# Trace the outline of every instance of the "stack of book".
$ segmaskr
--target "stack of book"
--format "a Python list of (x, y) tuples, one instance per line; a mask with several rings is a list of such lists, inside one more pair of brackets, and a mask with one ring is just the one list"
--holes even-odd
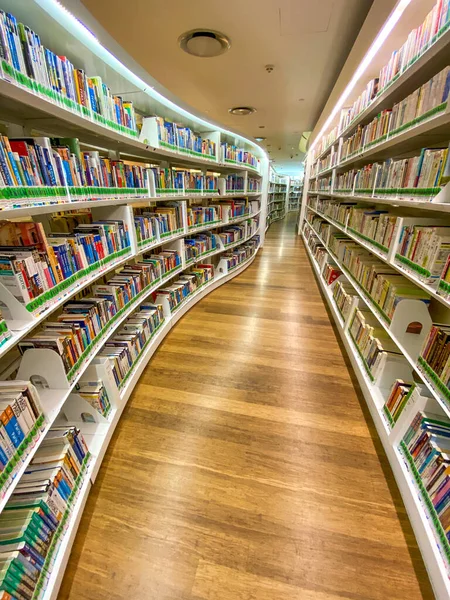
[(41, 93), (60, 102), (69, 109), (77, 110), (86, 117), (91, 117), (103, 124), (136, 136), (136, 119), (132, 103), (112, 94), (109, 88), (96, 76), (87, 76), (83, 70), (75, 68), (67, 57), (59, 56), (42, 45), (39, 36), (27, 26), (17, 22), (13, 15), (0, 10), (0, 54), (2, 58), (4, 75), (22, 83), (26, 80), (26, 85), (36, 93)]
[(201, 287), (214, 278), (214, 265), (200, 264), (189, 272), (183, 275), (169, 287), (159, 289), (157, 293), (156, 302), (162, 302), (166, 299), (169, 305), (170, 311), (173, 312), (190, 296)]
[(219, 178), (216, 174), (207, 173), (204, 177), (204, 179), (203, 188), (205, 192), (216, 193), (218, 193), (219, 182)]
[(154, 229), (158, 229), (160, 238), (164, 238), (174, 234), (184, 231), (182, 204), (174, 202), (163, 206), (159, 204), (144, 213), (144, 215), (152, 218), (154, 222)]
[(344, 173), (336, 173), (335, 181), (334, 186), (334, 191), (341, 193), (350, 193), (353, 189), (355, 175), (355, 171), (356, 170), (352, 169)]
[(223, 204), (216, 204), (214, 205), (200, 206), (192, 205), (187, 208), (187, 220), (188, 228), (194, 228), (222, 221)]
[(64, 425), (50, 429), (35, 455), (32, 462), (19, 482), (0, 516), (0, 548), (2, 552), (2, 564), (0, 588), (3, 592), (2, 598), (29, 600), (36, 597), (47, 582), (52, 570), (53, 562), (52, 558), (61, 541), (62, 536), (65, 532), (65, 525), (78, 491), (86, 476), (86, 468), (89, 458), (89, 451), (82, 435), (76, 426)]
[(237, 174), (228, 174), (226, 177), (226, 193), (236, 192), (240, 193), (245, 191), (245, 179), (243, 175)]
[(442, 324), (433, 324), (425, 342), (419, 358), (419, 362), (428, 374), (435, 380), (437, 376), (438, 380), (434, 383), (439, 383), (448, 388), (450, 387), (450, 326)]
[(0, 381), (0, 489), (3, 495), (11, 484), (45, 425), (45, 418), (40, 404), (38, 392), (32, 383), (28, 381), (11, 380), (13, 381)]
[(204, 234), (200, 234), (191, 238), (185, 238), (184, 242), (185, 244), (186, 262), (200, 258), (204, 255), (214, 251), (219, 247), (216, 234), (206, 233)]
[(330, 132), (322, 137), (320, 141), (314, 149), (313, 152), (313, 162), (315, 162), (320, 155), (328, 148), (334, 143), (337, 138), (339, 131), (339, 126), (335, 126)]
[(381, 327), (372, 313), (367, 310), (355, 309), (349, 328), (349, 333), (368, 373), (370, 378), (374, 381), (384, 366), (385, 360), (388, 356), (396, 357), (401, 357), (402, 355), (397, 348), (385, 330)]
[(450, 254), (450, 227), (436, 225), (430, 226), (414, 225), (405, 225), (401, 231), (396, 257), (401, 263), (412, 269), (431, 283), (438, 282), (444, 272), (448, 270), (447, 265)]
[(311, 251), (312, 255), (318, 264), (320, 269), (322, 269), (329, 255), (323, 245), (319, 240), (313, 233), (311, 228), (305, 225), (303, 230), (303, 234), (305, 238), (307, 244)]
[(394, 51), (388, 63), (381, 69), (379, 77), (379, 87), (381, 91), (391, 83), (411, 65), (417, 57), (421, 55), (439, 35), (445, 31), (450, 19), (450, 8), (448, 0), (438, 0), (435, 4), (433, 8), (428, 14), (424, 22), (417, 28), (411, 31), (406, 41), (399, 50)]
[(450, 423), (445, 417), (425, 412), (418, 412), (404, 436), (401, 446), (410, 464), (416, 472), (421, 482), (421, 490), (428, 498), (427, 506), (437, 517), (442, 527), (446, 540), (450, 541), (450, 476), (449, 472), (450, 462)]
[(418, 156), (396, 160), (389, 158), (381, 164), (377, 163), (370, 164), (358, 170), (352, 169), (336, 176), (335, 190), (341, 192), (349, 192), (354, 188), (356, 194), (375, 192), (379, 194), (389, 193), (419, 195), (426, 195), (435, 194), (448, 180), (446, 165), (448, 161), (448, 148), (437, 149), (423, 148)]
[(327, 245), (328, 244), (330, 235), (332, 231), (332, 227), (329, 222), (317, 215), (311, 215), (306, 219), (311, 226)]
[(130, 251), (129, 233), (125, 222), (118, 220), (107, 220), (78, 224), (70, 235), (56, 233), (46, 234), (41, 223), (29, 221), (22, 222), (8, 221), (0, 221), (0, 282), (22, 303), (31, 310), (45, 308), (45, 301), (51, 301), (55, 293), (60, 291), (61, 284), (66, 286), (107, 262)]
[(356, 205), (356, 203), (347, 202), (345, 203), (326, 203), (324, 214), (342, 225), (346, 225), (348, 229), (359, 235), (385, 252), (387, 252), (391, 244), (393, 237), (398, 217), (386, 211)]
[(247, 191), (249, 192), (253, 192), (253, 193), (261, 191), (261, 180), (260, 180), (256, 178), (248, 177), (247, 184)]
[[(76, 385), (77, 394), (85, 400), (104, 417), (108, 417), (111, 410), (111, 406), (106, 388), (100, 380), (95, 381), (83, 380)], [(84, 413), (82, 413), (80, 417), (84, 420)]]
[(161, 305), (149, 304), (145, 303), (127, 319), (120, 329), (104, 346), (97, 356), (108, 359), (116, 383), (119, 389), (122, 387), (132, 370), (135, 363), (164, 321), (163, 309)]
[(365, 291), (379, 309), (384, 319), (389, 322), (392, 318), (398, 303), (404, 299), (417, 300), (429, 305), (430, 296), (412, 283), (391, 267), (374, 258), (373, 254), (356, 243), (350, 240), (344, 234), (336, 233), (331, 235), (329, 246), (331, 251), (346, 268), (351, 275)]
[(157, 280), (160, 277), (168, 277), (172, 271), (182, 266), (182, 262), (181, 255), (175, 250), (170, 250), (166, 249), (157, 254), (145, 255), (142, 261), (136, 264), (153, 265), (155, 272), (155, 276)]
[(5, 136), (0, 136), (0, 181), (1, 187), (15, 187), (19, 186), (38, 187), (81, 187), (147, 189), (147, 169), (138, 165), (126, 163), (100, 156), (98, 151), (81, 152), (77, 138), (52, 138), (43, 137), (16, 139), (9, 139)]
[(207, 138), (203, 138), (199, 135), (195, 133), (188, 127), (174, 123), (161, 117), (156, 117), (159, 141), (161, 146), (165, 146), (172, 147), (183, 153), (188, 153), (201, 155), (207, 158), (216, 159), (216, 143)]
[(376, 96), (379, 88), (379, 78), (374, 78), (368, 82), (364, 90), (358, 97), (350, 108), (342, 109), (340, 117), (339, 127), (339, 131), (343, 132), (362, 111), (365, 110)]
[(169, 193), (176, 194), (181, 194), (183, 185), (177, 178), (177, 185), (180, 185), (180, 188), (176, 188), (174, 183), (173, 176), (173, 170), (170, 168), (165, 168), (157, 166), (151, 166), (150, 170), (154, 177), (156, 193), (159, 194)]
[(323, 171), (333, 167), (337, 164), (337, 159), (338, 153), (333, 151), (332, 151), (323, 158), (318, 161), (318, 172), (319, 174)]
[(396, 379), (393, 384), (384, 406), (384, 412), (388, 414), (388, 419), (391, 424), (395, 424), (403, 411), (417, 386), (414, 382), (408, 383), (400, 379)]
[[(128, 265), (103, 285), (93, 285), (93, 297), (86, 297), (80, 300), (72, 300), (64, 305), (62, 313), (58, 316), (56, 321), (45, 321), (41, 329), (19, 343), (19, 349), (23, 353), (30, 348), (47, 348), (53, 350), (60, 356), (69, 380), (75, 375), (80, 365), (95, 344), (105, 332), (131, 303), (138, 296), (161, 276), (160, 261), (151, 259)], [(162, 263), (168, 261), (170, 266), (179, 254), (168, 251), (159, 257)]]
[(249, 259), (255, 254), (260, 242), (259, 236), (255, 236), (244, 244), (235, 249), (231, 252), (224, 253), (222, 258), (226, 263), (228, 272)]
[(356, 295), (354, 289), (348, 282), (342, 281), (337, 281), (333, 289), (333, 297), (337, 307), (345, 323), (348, 318), (350, 314), (351, 309), (353, 305), (353, 301)]
[(136, 238), (138, 246), (146, 245), (156, 241), (159, 228), (154, 216), (153, 216), (142, 209), (134, 209), (134, 219), (136, 235)]
[(232, 162), (244, 164), (252, 166), (257, 169), (259, 166), (259, 160), (252, 153), (242, 149), (238, 149), (236, 146), (223, 142), (221, 143), (222, 158), (223, 162)]
[(320, 191), (327, 192), (331, 191), (332, 183), (332, 178), (333, 177), (330, 176), (326, 177), (322, 177), (317, 180), (317, 191)]
[(230, 244), (234, 243), (240, 240), (245, 238), (246, 232), (246, 227), (242, 226), (236, 225), (223, 230), (218, 234), (222, 242), (225, 247)]

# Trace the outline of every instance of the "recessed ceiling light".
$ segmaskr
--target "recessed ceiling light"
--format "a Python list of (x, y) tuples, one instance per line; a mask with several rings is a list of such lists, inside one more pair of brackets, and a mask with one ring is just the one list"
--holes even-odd
[(261, 142), (265, 140), (267, 138), (263, 137), (255, 137), (255, 139), (257, 142)]
[(178, 43), (183, 50), (188, 53), (195, 56), (204, 58), (217, 56), (224, 53), (231, 47), (231, 43), (228, 37), (218, 31), (210, 30), (195, 29), (182, 34), (178, 39)]
[(299, 98), (299, 102), (303, 102), (304, 100), (304, 98)]
[(236, 107), (230, 108), (228, 112), (234, 115), (242, 116), (246, 116), (252, 114), (256, 112), (255, 108), (243, 106), (244, 107)]
[(260, 125), (259, 128), (263, 129), (266, 127), (264, 125)]

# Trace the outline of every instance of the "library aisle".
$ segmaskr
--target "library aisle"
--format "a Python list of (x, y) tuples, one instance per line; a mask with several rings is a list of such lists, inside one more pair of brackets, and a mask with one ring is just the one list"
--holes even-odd
[(166, 338), (147, 367), (117, 427), (84, 511), (60, 592), (60, 600), (154, 600), (289, 600), (416, 600), (433, 598), (417, 545), (390, 470), (373, 427), (366, 422), (367, 409), (363, 399), (359, 400), (300, 238), (295, 235), (295, 214), (270, 227), (263, 252), (242, 275), (214, 291), (188, 312)]

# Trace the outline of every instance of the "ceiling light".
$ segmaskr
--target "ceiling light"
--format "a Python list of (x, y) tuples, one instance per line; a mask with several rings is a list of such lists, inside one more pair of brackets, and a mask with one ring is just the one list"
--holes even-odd
[(266, 127), (264, 125), (260, 125), (259, 128), (263, 129)]
[(340, 97), (329, 116), (326, 120), (320, 131), (316, 136), (312, 144), (309, 149), (310, 152), (328, 128), (359, 80), (365, 72), (370, 64), (385, 41), (394, 28), (403, 13), (412, 0), (399, 0), (399, 1), (375, 39), (354, 74), (352, 78)]
[(186, 52), (195, 56), (205, 58), (214, 57), (224, 53), (231, 47), (231, 42), (225, 35), (217, 31), (197, 29), (186, 32), (178, 38), (178, 42), (181, 48)]
[(236, 107), (230, 108), (228, 112), (234, 115), (242, 116), (246, 116), (252, 114), (256, 112), (255, 108), (243, 106), (244, 107)]
[(261, 142), (265, 140), (267, 138), (261, 137), (255, 137), (255, 139), (257, 142)]

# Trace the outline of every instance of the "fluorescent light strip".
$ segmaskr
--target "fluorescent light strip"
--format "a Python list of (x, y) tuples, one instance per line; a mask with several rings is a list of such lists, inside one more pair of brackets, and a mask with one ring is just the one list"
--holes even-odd
[(412, 0), (399, 0), (395, 8), (385, 23), (367, 52), (341, 96), (309, 149), (311, 152), (331, 124), (337, 113), (343, 106), (343, 105), (359, 80), (365, 72), (384, 42), (392, 31), (407, 7)]
[(193, 120), (198, 123), (213, 130), (219, 130), (229, 135), (239, 139), (249, 144), (260, 152), (268, 161), (268, 155), (264, 149), (253, 141), (241, 135), (211, 123), (195, 115), (184, 109), (165, 97), (152, 86), (144, 81), (136, 75), (103, 46), (96, 36), (66, 8), (57, 0), (36, 0), (34, 1), (81, 42), (112, 68), (126, 78), (143, 92), (147, 94), (181, 115)]

